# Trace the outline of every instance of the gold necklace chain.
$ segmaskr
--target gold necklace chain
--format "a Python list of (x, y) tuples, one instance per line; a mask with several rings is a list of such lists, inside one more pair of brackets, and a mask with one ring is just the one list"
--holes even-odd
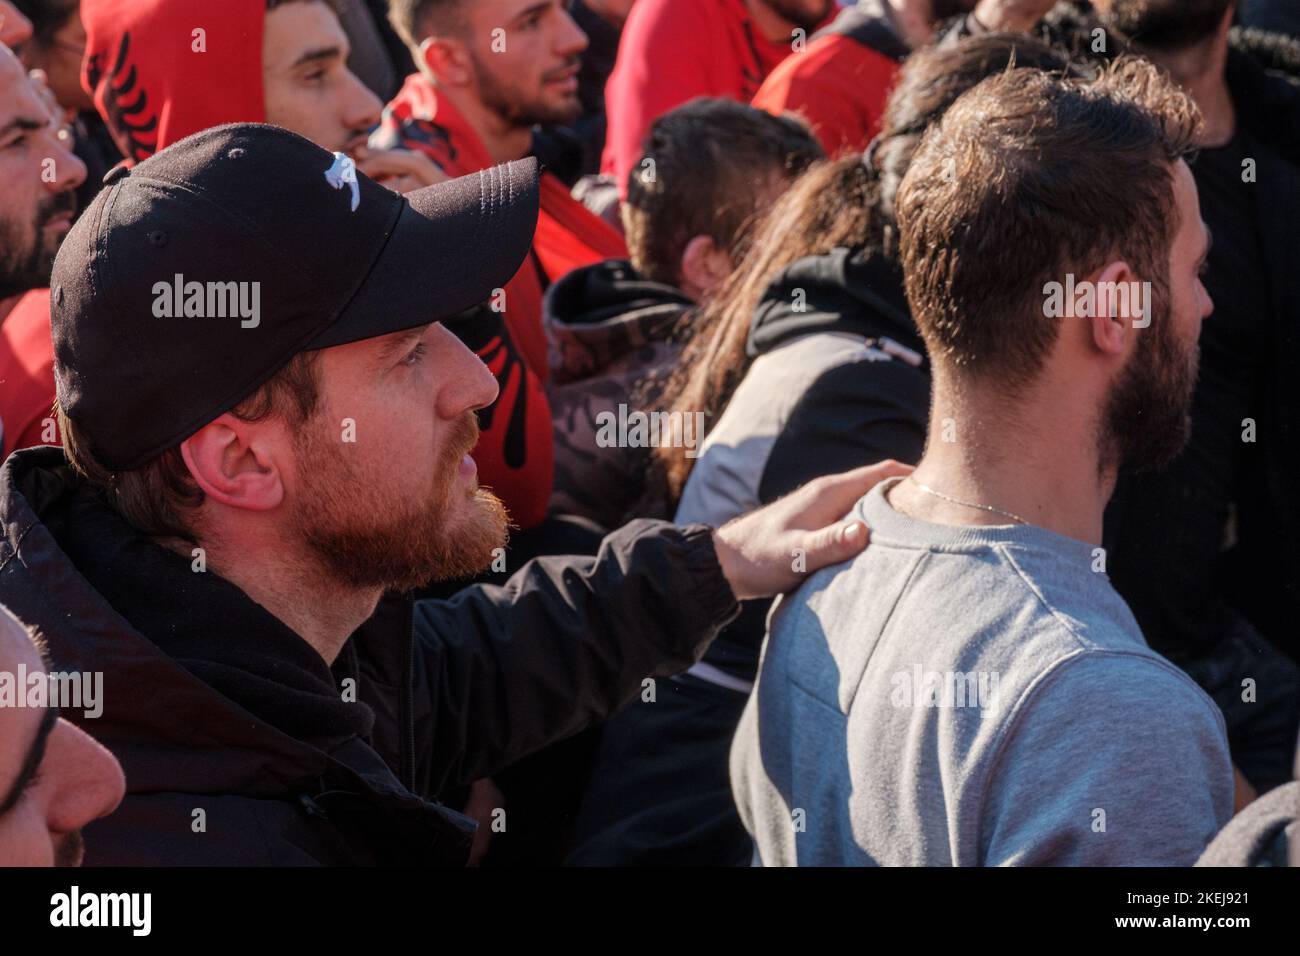
[(1031, 524), (1027, 520), (1011, 512), (993, 506), (965, 501), (938, 491), (916, 480), (909, 475), (908, 479), (922, 491), (936, 497), (961, 506), (997, 514), (1008, 517), (1021, 524), (1026, 525)]

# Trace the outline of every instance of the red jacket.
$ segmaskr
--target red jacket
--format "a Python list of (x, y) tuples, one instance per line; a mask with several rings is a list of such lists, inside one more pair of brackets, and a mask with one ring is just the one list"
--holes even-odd
[(804, 52), (789, 57), (772, 72), (753, 99), (753, 105), (774, 114), (793, 111), (808, 121), (829, 157), (847, 150), (862, 151), (879, 131), (886, 104), (907, 49), (884, 19), (864, 17), (860, 9), (850, 7), (841, 12), (833, 25), (813, 39)]
[(0, 447), (0, 458), (7, 457), (13, 450), (38, 445), (60, 443), (53, 411), (55, 395), (49, 289), (30, 291), (20, 298), (0, 325), (0, 423), (3, 427), (3, 441)]
[(757, 30), (743, 0), (637, 0), (623, 29), (615, 66), (606, 86), (607, 133), (601, 172), (613, 175), (624, 197), (628, 175), (643, 156), (643, 142), (654, 119), (697, 96), (725, 97), (749, 103), (766, 76), (793, 51), (791, 37), (769, 42)]
[(88, 39), (82, 64), (82, 83), (93, 97), (96, 107), (129, 163), (139, 162), (168, 145), (201, 130), (231, 122), (265, 122), (265, 110), (261, 56), (266, 0), (82, 0), (81, 15)]

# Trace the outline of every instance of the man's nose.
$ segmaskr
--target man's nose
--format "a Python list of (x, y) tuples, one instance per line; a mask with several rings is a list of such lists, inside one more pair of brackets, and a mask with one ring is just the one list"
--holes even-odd
[(116, 758), (104, 747), (79, 728), (60, 718), (47, 743), (47, 749), (40, 771), (43, 778), (51, 783), (52, 793), (47, 812), (47, 826), (52, 833), (63, 834), (78, 830), (94, 820), (107, 815), (117, 808), (123, 798), (125, 787), (123, 771)]
[(42, 176), (50, 193), (58, 193), (76, 189), (86, 180), (87, 169), (83, 161), (72, 152), (65, 142), (56, 135), (52, 135), (53, 144), (48, 158), (52, 161), (52, 178), (46, 177), (43, 169)]
[(350, 130), (370, 130), (379, 124), (383, 105), (380, 99), (357, 77), (350, 71), (346, 71), (348, 88), (343, 123)]
[[(489, 406), (497, 399), (499, 391), (497, 379), (483, 361), (456, 336), (442, 325), (437, 325), (432, 346), (434, 353), (443, 357), (439, 363), (440, 379), (437, 410), (440, 417), (448, 420), (461, 417), (466, 412)], [(521, 380), (518, 387), (525, 387)]]
[(557, 40), (557, 50), (563, 56), (574, 56), (583, 52), (589, 45), (588, 37), (565, 8), (560, 11), (563, 18), (563, 25)]

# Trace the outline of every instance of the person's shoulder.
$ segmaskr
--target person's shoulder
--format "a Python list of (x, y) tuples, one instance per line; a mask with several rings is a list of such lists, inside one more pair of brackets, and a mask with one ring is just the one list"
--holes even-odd
[(785, 58), (771, 73), (764, 85), (814, 80), (829, 69), (848, 66), (861, 59), (859, 51), (872, 52), (840, 33), (827, 33), (813, 37), (803, 50)]
[(1188, 674), (1149, 648), (1108, 647), (1089, 642), (1076, 652), (1064, 656), (1038, 676), (1025, 695), (1025, 703), (1035, 711), (1052, 710), (1064, 716), (1088, 707), (1116, 722), (1140, 728), (1142, 733), (1158, 737), (1206, 734), (1223, 738), (1226, 733), (1220, 709)]
[(1068, 635), (1078, 648), (1086, 650), (1150, 651), (1138, 624), (1127, 604), (1112, 585), (1106, 573), (1108, 556), (1105, 548), (1054, 536), (1051, 542), (1005, 545), (999, 549), (1007, 563), (1062, 632)]

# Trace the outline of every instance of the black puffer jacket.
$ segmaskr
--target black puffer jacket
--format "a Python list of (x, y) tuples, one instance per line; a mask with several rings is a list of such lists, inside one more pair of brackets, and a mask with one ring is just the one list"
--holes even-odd
[(48, 642), (55, 669), (104, 673), (103, 715), (97, 719), (66, 713), (119, 756), (127, 776), (127, 795), (119, 811), (86, 829), (87, 863), (127, 865), (462, 864), (467, 857), (473, 822), (426, 797), (484, 776), (607, 715), (637, 691), (646, 675), (675, 673), (692, 664), (736, 608), (707, 531), (643, 522), (608, 537), (597, 558), (546, 558), (528, 564), (503, 588), (476, 586), (447, 602), (390, 600), (348, 643), (332, 669), (296, 634), (229, 582), (137, 534), (67, 467), (60, 449), (36, 448), (11, 455), (0, 470), (0, 600)]

